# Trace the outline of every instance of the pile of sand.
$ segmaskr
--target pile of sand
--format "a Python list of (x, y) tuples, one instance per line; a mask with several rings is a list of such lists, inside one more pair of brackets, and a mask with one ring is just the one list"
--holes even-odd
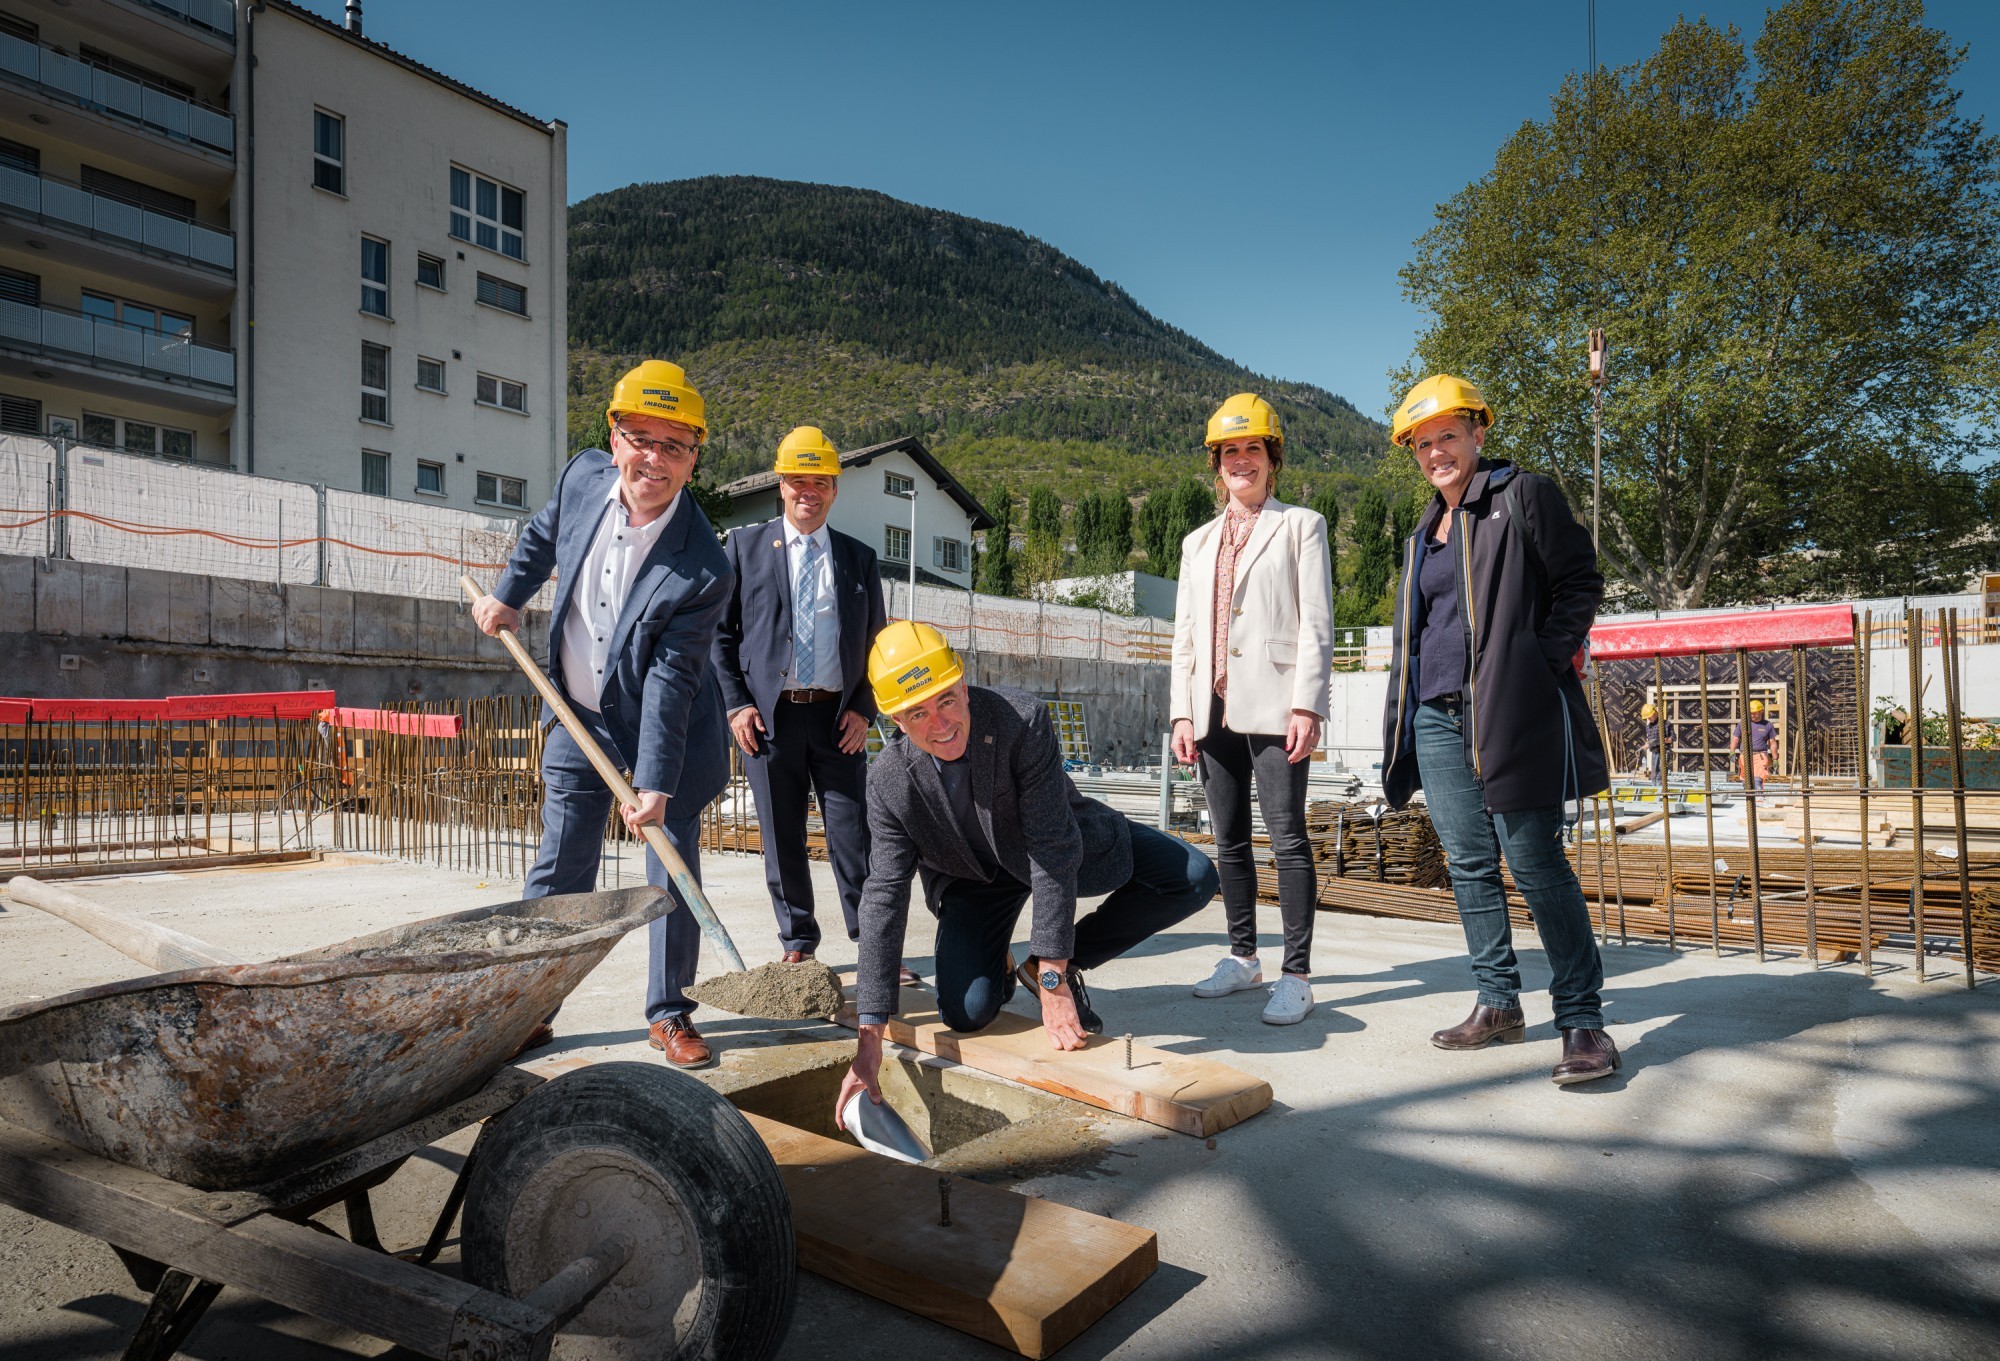
[(438, 954), (499, 949), (518, 945), (544, 943), (588, 929), (577, 923), (530, 917), (496, 916), (467, 921), (441, 922), (421, 929), (392, 944), (378, 945), (354, 951), (354, 957), (365, 958)]
[(798, 1020), (829, 1018), (844, 1004), (838, 976), (827, 966), (812, 958), (793, 964), (774, 962), (740, 973), (725, 974), (687, 988), (688, 995), (700, 1003), (738, 1016)]

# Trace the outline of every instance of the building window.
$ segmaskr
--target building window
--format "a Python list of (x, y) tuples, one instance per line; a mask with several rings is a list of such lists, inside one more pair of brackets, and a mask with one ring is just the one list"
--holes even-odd
[(945, 537), (934, 537), (933, 544), (934, 565), (944, 571), (959, 572), (965, 570), (965, 546), (962, 541)]
[(416, 386), (422, 390), (442, 394), (446, 393), (445, 365), (443, 361), (419, 356), (417, 360), (417, 371)]
[(144, 209), (191, 221), (196, 218), (196, 204), (192, 199), (86, 164), (81, 167), (81, 183), (83, 188), (101, 197), (106, 197)]
[(389, 316), (387, 281), (389, 273), (389, 243), (364, 235), (361, 239), (361, 312), (384, 317)]
[(362, 346), (362, 365), (361, 384), (362, 392), (361, 415), (362, 420), (385, 424), (389, 423), (388, 375), (390, 351), (387, 347), (364, 342)]
[(84, 290), (81, 309), (85, 315), (110, 322), (123, 328), (145, 333), (193, 338), (195, 323), (193, 317), (129, 300)]
[(915, 484), (912, 478), (895, 472), (885, 471), (884, 478), (884, 489), (886, 494), (897, 497), (908, 498), (914, 494)]
[(522, 192), (458, 167), (451, 167), (451, 206), (449, 233), (452, 237), (471, 242), (515, 259), (524, 259), (524, 236), (525, 200)]
[(42, 429), (42, 404), (39, 400), (0, 394), (0, 431), (39, 435)]
[(421, 286), (437, 289), (441, 291), (445, 290), (445, 263), (442, 259), (420, 253), (417, 257), (417, 275), (416, 282)]
[(496, 406), (508, 410), (525, 414), (525, 385), (486, 374), (479, 374), (477, 378), (476, 402), (482, 405)]
[(481, 503), (523, 510), (526, 504), (524, 480), (480, 471), (477, 476), (477, 500)]
[(505, 281), (482, 273), (477, 275), (476, 288), (476, 301), (521, 316), (527, 316), (525, 290), (523, 286)]
[(131, 420), (85, 410), (82, 416), (81, 435), (83, 443), (134, 454), (187, 461), (194, 457), (194, 435), (192, 431), (163, 426), (155, 422)]
[(885, 526), (884, 553), (884, 561), (908, 565), (910, 558), (911, 535), (908, 527)]
[(362, 450), (362, 466), (361, 489), (363, 493), (386, 497), (389, 493), (390, 455), (382, 452)]
[(445, 468), (442, 463), (419, 460), (417, 464), (417, 478), (415, 490), (421, 494), (440, 496), (445, 495)]
[(313, 183), (316, 187), (344, 196), (344, 118), (321, 110), (314, 110), (314, 148)]

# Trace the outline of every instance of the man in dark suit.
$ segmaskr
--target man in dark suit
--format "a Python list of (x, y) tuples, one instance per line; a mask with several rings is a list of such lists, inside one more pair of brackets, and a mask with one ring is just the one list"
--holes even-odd
[(818, 428), (801, 425), (780, 442), (776, 462), (783, 513), (778, 519), (733, 530), (724, 548), (736, 578), (714, 643), (714, 662), (734, 739), (742, 750), (762, 832), (764, 866), (786, 963), (813, 957), (821, 940), (806, 844), (808, 793), (817, 792), (826, 843), (850, 940), (858, 937), (858, 906), (868, 861), (866, 731), (877, 710), (866, 676), (866, 653), (887, 619), (874, 550), (825, 524), (838, 493), (839, 454)]
[[(619, 380), (608, 408), (612, 450), (584, 450), (566, 466), (547, 505), (525, 526), (499, 584), (473, 607), (474, 620), (487, 634), (519, 626), (521, 609), (553, 572), (558, 586), (550, 623), (550, 676), (607, 754), (629, 770), (637, 801), (619, 809), (629, 828), (658, 823), (699, 883), (698, 817), (727, 781), (727, 752), (721, 696), (708, 665), (715, 630), (729, 596), (732, 573), (710, 523), (687, 490), (706, 434), (704, 403), (678, 366), (650, 359)], [(545, 705), (543, 837), (525, 889), (528, 898), (594, 889), (611, 794), (576, 744)], [(690, 1020), (700, 929), (684, 905), (651, 923), (647, 1015), (650, 1042), (678, 1067), (710, 1063), (712, 1053)], [(646, 856), (647, 882), (673, 891), (665, 869), (649, 849)]]
[[(1091, 1007), (1081, 973), (1124, 953), (1213, 900), (1220, 882), (1214, 864), (1200, 850), (1080, 794), (1066, 773), (1045, 702), (1019, 690), (969, 686), (960, 660), (936, 628), (899, 620), (879, 634), (868, 662), (879, 708), (893, 718), (902, 733), (879, 754), (869, 780), (870, 866), (860, 909), (861, 939), (857, 976), (858, 1052), (837, 1098), (836, 1113), (858, 1089), (880, 1103), (878, 1076), (886, 1018), (897, 1011), (898, 977), (912, 879), (921, 873), (937, 924), (935, 986), (941, 1017), (954, 1031), (982, 1030), (1022, 983), (1034, 992), (1051, 1045), (1076, 1050), (1103, 1027)], [(1030, 954), (1013, 970), (1009, 947), (1020, 912), (1033, 899)], [(1110, 895), (1081, 921), (1075, 920), (1078, 896)]]

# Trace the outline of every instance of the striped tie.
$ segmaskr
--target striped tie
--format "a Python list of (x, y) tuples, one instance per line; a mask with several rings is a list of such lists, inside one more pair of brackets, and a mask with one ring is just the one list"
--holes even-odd
[(798, 687), (810, 687), (815, 677), (815, 633), (819, 578), (818, 567), (820, 547), (816, 539), (808, 537), (795, 585), (794, 600), (795, 639), (794, 644), (794, 673)]

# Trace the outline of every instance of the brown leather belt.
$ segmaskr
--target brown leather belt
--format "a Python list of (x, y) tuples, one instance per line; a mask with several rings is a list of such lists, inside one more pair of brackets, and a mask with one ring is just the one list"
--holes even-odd
[(823, 689), (796, 688), (781, 691), (779, 698), (784, 701), (803, 704), (810, 704), (838, 700), (839, 692)]

